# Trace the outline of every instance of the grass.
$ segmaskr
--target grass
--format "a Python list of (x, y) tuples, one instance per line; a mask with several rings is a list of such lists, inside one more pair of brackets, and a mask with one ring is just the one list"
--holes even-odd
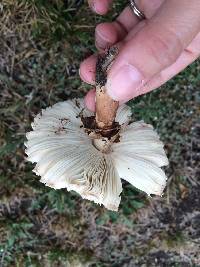
[[(104, 18), (94, 15), (85, 4), (76, 5), (74, 1), (60, 1), (25, 0), (21, 1), (3, 0), (0, 19), (1, 26), (0, 33), (0, 190), (0, 266), (82, 266), (86, 267), (115, 266), (154, 266), (157, 256), (157, 266), (164, 266), (163, 261), (170, 266), (195, 265), (200, 259), (198, 244), (199, 240), (198, 231), (195, 227), (199, 214), (198, 194), (199, 190), (198, 166), (199, 128), (199, 93), (197, 89), (200, 85), (200, 62), (198, 61), (160, 89), (130, 102), (135, 119), (143, 120), (155, 126), (165, 144), (170, 161), (170, 165), (167, 169), (169, 179), (167, 189), (163, 198), (148, 198), (125, 182), (119, 213), (111, 212), (88, 201), (82, 201), (77, 194), (63, 190), (55, 191), (44, 186), (32, 172), (33, 165), (26, 163), (24, 149), (25, 134), (29, 129), (33, 118), (41, 109), (60, 101), (78, 96), (84, 96), (90, 87), (80, 81), (78, 70), (81, 60), (95, 51), (94, 42), (94, 26), (101, 21), (112, 20), (122, 8), (124, 1), (116, 1), (113, 12)], [(177, 249), (184, 239), (184, 247), (181, 255)]]

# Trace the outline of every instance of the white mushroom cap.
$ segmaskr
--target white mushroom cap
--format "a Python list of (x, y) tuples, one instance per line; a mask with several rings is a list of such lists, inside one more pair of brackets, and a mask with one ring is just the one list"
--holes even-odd
[(122, 190), (120, 177), (126, 180), (137, 188), (149, 194), (161, 195), (166, 183), (166, 178), (165, 174), (160, 167), (167, 165), (168, 161), (164, 151), (162, 142), (151, 126), (142, 122), (136, 122), (129, 124), (131, 113), (130, 108), (126, 105), (122, 105), (118, 110), (116, 120), (122, 126), (120, 132), (120, 142), (110, 144), (109, 150), (105, 152), (104, 145), (110, 142), (107, 138), (95, 139), (86, 133), (80, 115), (84, 117), (94, 116), (94, 114), (86, 109), (82, 99), (77, 99), (58, 103), (42, 111), (42, 113), (37, 115), (32, 125), (33, 131), (27, 133), (26, 152), (29, 161), (36, 164), (34, 171), (36, 174), (41, 176), (41, 182), (55, 189), (65, 188), (78, 192), (82, 197), (103, 205), (107, 208), (113, 210), (117, 210), (120, 202), (120, 194)]

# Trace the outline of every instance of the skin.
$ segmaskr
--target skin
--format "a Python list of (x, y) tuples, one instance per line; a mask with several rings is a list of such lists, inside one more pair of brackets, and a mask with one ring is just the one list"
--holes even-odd
[[(133, 13), (129, 7), (125, 8), (115, 21), (108, 23), (102, 23), (97, 26), (95, 32), (95, 39), (97, 48), (102, 51), (113, 45), (119, 46), (119, 54), (108, 73), (107, 90), (108, 94), (114, 99), (122, 103), (153, 90), (157, 88), (166, 82), (188, 66), (200, 56), (200, 0), (192, 0), (136, 0), (137, 7), (145, 14), (146, 19), (141, 21)], [(80, 75), (83, 80), (90, 84), (94, 84), (95, 74), (96, 56), (92, 55), (81, 63), (80, 70)], [(106, 14), (112, 2), (111, 0), (88, 0), (91, 9), (101, 15)], [(95, 111), (95, 90), (93, 89), (85, 96), (85, 103), (88, 108)]]

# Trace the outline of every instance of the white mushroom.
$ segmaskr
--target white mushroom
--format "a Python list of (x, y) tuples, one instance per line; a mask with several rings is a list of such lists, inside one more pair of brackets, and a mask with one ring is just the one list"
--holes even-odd
[(103, 205), (110, 210), (117, 210), (120, 202), (120, 195), (122, 188), (120, 177), (124, 179), (134, 186), (150, 195), (151, 194), (161, 195), (166, 183), (166, 177), (161, 167), (168, 164), (168, 160), (163, 149), (163, 145), (158, 136), (153, 129), (151, 125), (146, 124), (142, 121), (136, 122), (131, 122), (131, 110), (126, 104), (119, 107), (119, 103), (108, 96), (106, 89), (106, 82), (107, 72), (117, 52), (117, 48), (110, 48), (106, 54), (98, 57), (96, 72), (96, 114), (92, 113), (84, 107), (83, 99), (76, 99), (58, 103), (53, 106), (43, 110), (41, 114), (37, 115), (32, 125), (33, 131), (27, 133), (26, 152), (28, 156), (28, 160), (36, 164), (34, 171), (36, 174), (41, 176), (41, 182), (55, 189), (65, 188), (78, 192), (82, 197)]
[(117, 210), (120, 202), (120, 195), (122, 187), (120, 178), (123, 178), (137, 188), (149, 194), (161, 195), (166, 183), (166, 175), (160, 167), (167, 165), (168, 161), (163, 148), (163, 144), (154, 130), (151, 125), (146, 124), (142, 121), (130, 123), (131, 109), (126, 105), (121, 105), (117, 111), (115, 120), (119, 126), (118, 132), (111, 137), (106, 137), (99, 134), (94, 130), (88, 130), (84, 123), (84, 118), (91, 117), (95, 115), (84, 107), (83, 99), (76, 99), (58, 103), (53, 106), (48, 108), (37, 115), (32, 125), (33, 131), (27, 133), (26, 152), (28, 156), (28, 160), (36, 164), (34, 171), (36, 174), (41, 176), (41, 182), (55, 189), (65, 188), (78, 192), (82, 197), (103, 205), (108, 209), (113, 210)]

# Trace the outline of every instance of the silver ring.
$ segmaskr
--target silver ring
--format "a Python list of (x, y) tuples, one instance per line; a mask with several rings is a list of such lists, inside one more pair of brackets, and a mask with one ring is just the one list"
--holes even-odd
[(134, 14), (141, 20), (146, 19), (146, 18), (143, 12), (139, 10), (139, 9), (136, 4), (134, 0), (130, 0), (130, 7)]

